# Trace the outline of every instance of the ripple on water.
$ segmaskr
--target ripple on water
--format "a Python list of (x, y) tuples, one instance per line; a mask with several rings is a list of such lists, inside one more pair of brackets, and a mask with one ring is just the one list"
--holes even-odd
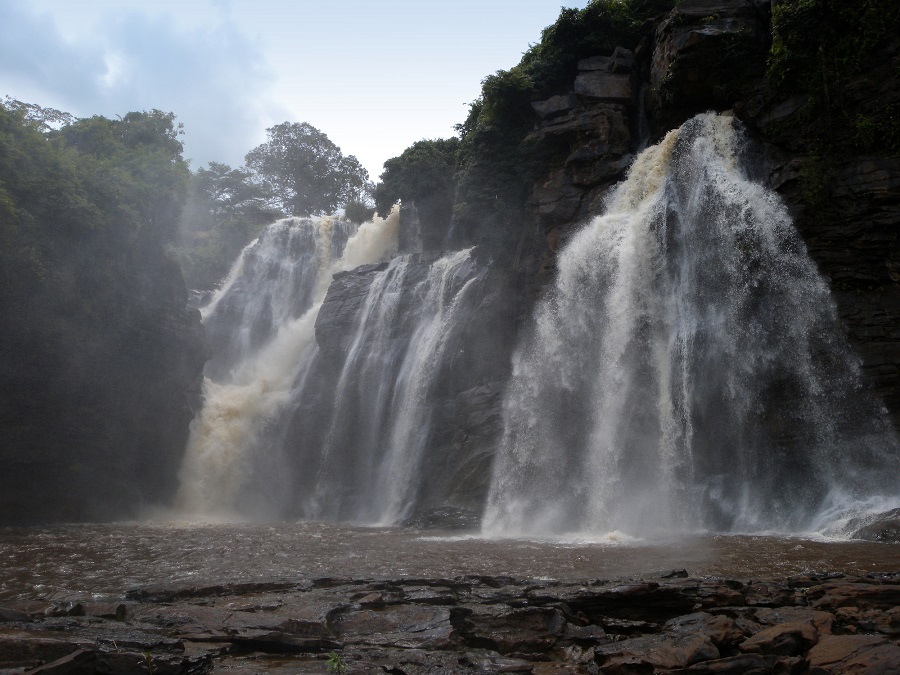
[(130, 588), (162, 584), (205, 584), (262, 579), (340, 576), (392, 578), (399, 576), (450, 577), (467, 574), (508, 575), (520, 578), (574, 580), (647, 575), (683, 568), (692, 574), (747, 578), (784, 577), (811, 571), (839, 571), (853, 574), (900, 570), (900, 545), (826, 540), (822, 538), (748, 535), (693, 535), (662, 542), (644, 541), (616, 533), (596, 538), (562, 536), (557, 538), (492, 540), (473, 533), (424, 532), (405, 529), (369, 528), (312, 523), (290, 523), (276, 526), (233, 523), (156, 522), (73, 525), (44, 528), (8, 528), (0, 530), (0, 559), (4, 567), (0, 600), (20, 599), (119, 598)]

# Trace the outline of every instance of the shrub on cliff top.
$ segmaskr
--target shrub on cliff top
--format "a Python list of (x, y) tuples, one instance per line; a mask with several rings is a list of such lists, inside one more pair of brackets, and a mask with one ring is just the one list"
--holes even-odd
[(535, 176), (534, 158), (521, 143), (533, 127), (535, 117), (530, 103), (568, 90), (577, 73), (578, 60), (611, 52), (618, 46), (634, 47), (646, 20), (672, 9), (676, 0), (593, 0), (583, 9), (563, 8), (556, 22), (543, 30), (541, 40), (526, 51), (519, 64), (510, 69), (497, 72), (483, 79), (481, 96), (471, 104), (466, 120), (456, 127), (462, 140), (459, 156), (460, 169), (455, 217), (458, 229), (471, 232), (471, 240), (501, 248), (508, 244), (508, 223), (515, 220), (523, 204), (529, 183)]
[(376, 210), (381, 217), (386, 218), (390, 212), (394, 204), (400, 201), (411, 202), (440, 197), (452, 202), (459, 144), (459, 140), (455, 138), (418, 141), (408, 148), (399, 156), (387, 160), (374, 194)]

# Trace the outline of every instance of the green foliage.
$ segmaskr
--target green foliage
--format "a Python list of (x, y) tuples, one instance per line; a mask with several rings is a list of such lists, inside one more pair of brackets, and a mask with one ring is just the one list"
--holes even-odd
[(375, 189), (375, 203), (378, 214), (382, 217), (387, 217), (395, 203), (402, 202), (417, 202), (437, 199), (452, 202), (458, 151), (460, 143), (458, 139), (419, 140), (408, 148), (398, 157), (391, 158), (384, 163), (384, 171), (380, 177), (381, 181)]
[(344, 156), (338, 147), (323, 133), (307, 123), (292, 123), (286, 122), (267, 129), (268, 141), (248, 153), (245, 159), (248, 167), (257, 173), (281, 210), (291, 215), (302, 216), (328, 214), (354, 200), (362, 202), (371, 191), (371, 185), (366, 171), (354, 156)]
[(344, 216), (348, 221), (359, 224), (369, 221), (375, 216), (376, 209), (361, 201), (354, 200), (347, 203), (344, 208)]
[(481, 96), (471, 104), (466, 120), (456, 127), (462, 141), (458, 153), (458, 182), (455, 219), (458, 229), (469, 232), (473, 240), (500, 249), (508, 246), (509, 222), (518, 218), (529, 182), (537, 175), (537, 159), (522, 143), (535, 124), (531, 102), (564, 92), (576, 77), (578, 60), (613, 52), (616, 46), (635, 44), (647, 19), (672, 9), (675, 0), (594, 0), (582, 9), (563, 8), (556, 22), (543, 30), (540, 42), (530, 47), (518, 64), (509, 70), (502, 70), (483, 79)]
[[(163, 248), (173, 238), (188, 176), (173, 115), (156, 111), (131, 113), (120, 119), (74, 119), (54, 130), (49, 117), (33, 106), (0, 106), (0, 316), (4, 319), (0, 337), (0, 390), (18, 394), (0, 399), (0, 422), (13, 457), (26, 458), (33, 470), (38, 519), (52, 511), (73, 519), (105, 515), (161, 491), (170, 465), (165, 453), (183, 445), (178, 418), (183, 402), (160, 402), (159, 394), (189, 359), (192, 346), (171, 326), (186, 302), (179, 272)], [(12, 476), (0, 477), (0, 494), (10, 494), (15, 486)], [(147, 422), (165, 417), (166, 425)], [(78, 485), (68, 492), (62, 482)]]
[(181, 265), (186, 281), (191, 288), (210, 289), (224, 276), (242, 248), (260, 233), (265, 225), (283, 215), (272, 206), (272, 196), (255, 176), (247, 169), (235, 169), (223, 163), (210, 162), (207, 168), (201, 168), (191, 177), (189, 197), (181, 216), (179, 243), (170, 248)]
[(336, 652), (329, 652), (326, 662), (326, 670), (337, 675), (344, 675), (349, 672), (349, 667), (344, 661), (342, 656)]
[(494, 124), (517, 125), (533, 121), (529, 102), (560, 93), (571, 84), (577, 74), (577, 64), (579, 60), (602, 54), (610, 54), (617, 46), (635, 44), (646, 20), (672, 9), (676, 0), (592, 0), (584, 9), (562, 8), (556, 22), (542, 31), (541, 41), (529, 47), (518, 65), (507, 71), (502, 70), (483, 79), (481, 97), (471, 105), (468, 118), (456, 128), (464, 138), (479, 126), (484, 127)]
[(853, 90), (854, 78), (869, 76), (885, 61), (879, 50), (890, 40), (896, 38), (896, 26), (900, 24), (900, 4), (893, 0), (860, 0), (850, 3), (843, 0), (786, 0), (774, 5), (772, 16), (773, 40), (768, 59), (768, 73), (773, 97), (804, 96), (805, 103), (800, 115), (802, 136), (807, 147), (823, 155), (847, 152), (900, 152), (900, 118), (896, 104), (861, 99)]
[[(123, 235), (149, 237), (161, 242), (171, 241), (176, 234), (176, 227), (185, 197), (190, 173), (186, 162), (182, 157), (182, 144), (177, 138), (182, 132), (172, 113), (153, 110), (148, 112), (130, 112), (120, 119), (112, 120), (98, 116), (78, 120), (49, 134), (52, 139), (77, 152), (80, 174), (99, 209), (96, 220), (101, 226), (113, 230), (120, 229)], [(130, 223), (129, 231), (114, 226)]]
[(31, 103), (22, 102), (7, 95), (3, 104), (7, 110), (19, 113), (25, 121), (33, 123), (42, 131), (49, 131), (75, 122), (76, 118), (69, 113)]
[(544, 97), (557, 93), (571, 82), (577, 73), (578, 60), (601, 54), (611, 53), (616, 46), (635, 43), (641, 27), (646, 20), (671, 9), (675, 4), (674, 0), (593, 0), (584, 9), (562, 8), (557, 22), (543, 30), (540, 43), (529, 48), (518, 66), (532, 83), (537, 96)]

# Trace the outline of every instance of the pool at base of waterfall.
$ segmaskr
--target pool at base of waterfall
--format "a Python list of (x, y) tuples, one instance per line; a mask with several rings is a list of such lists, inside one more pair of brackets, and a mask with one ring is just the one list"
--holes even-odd
[(662, 575), (673, 570), (686, 570), (692, 577), (711, 576), (745, 579), (782, 578), (810, 572), (837, 572), (854, 575), (900, 570), (900, 545), (855, 541), (830, 541), (814, 535), (785, 536), (694, 534), (666, 540), (646, 541), (615, 532), (588, 538), (577, 536), (540, 539), (488, 539), (476, 533), (430, 531), (398, 528), (375, 528), (307, 522), (276, 524), (221, 523), (191, 523), (180, 521), (64, 525), (41, 528), (7, 528), (0, 530), (0, 602), (117, 599), (130, 589), (165, 583), (198, 586), (211, 584), (341, 577), (376, 579), (419, 578), (445, 579), (464, 575), (509, 576), (519, 579), (593, 580)]

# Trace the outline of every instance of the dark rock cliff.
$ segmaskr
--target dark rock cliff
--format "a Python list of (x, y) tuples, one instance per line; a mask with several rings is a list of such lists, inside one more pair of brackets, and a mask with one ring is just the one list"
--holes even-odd
[[(144, 506), (166, 503), (177, 486), (177, 473), (194, 409), (199, 399), (202, 367), (207, 353), (198, 310), (189, 310), (179, 267), (160, 253), (156, 260), (141, 259), (130, 270), (94, 269), (111, 277), (105, 289), (83, 279), (92, 273), (84, 268), (69, 270), (80, 292), (56, 289), (62, 304), (48, 297), (34, 297), (30, 307), (22, 308), (4, 334), (1, 382), (4, 394), (0, 411), (5, 436), (0, 446), (0, 519), (6, 523), (101, 520), (136, 516)], [(83, 265), (101, 267), (98, 263), (86, 260)]]
[[(187, 295), (179, 266), (166, 255), (165, 245), (180, 204), (177, 187), (186, 170), (171, 117), (160, 113), (132, 113), (119, 120), (90, 119), (73, 123), (59, 133), (72, 135), (64, 145), (0, 106), (0, 379), (0, 525), (135, 517), (145, 506), (165, 504), (174, 491), (189, 424), (199, 398), (206, 344), (198, 310), (187, 309)], [(90, 135), (99, 128), (117, 133)]]
[[(500, 162), (497, 137), (516, 135), (495, 125), (484, 131), (486, 152), (473, 151), (457, 188), (457, 213), (446, 240), (461, 245), (479, 243), (480, 256), (492, 270), (483, 287), (480, 309), (461, 338), (460, 357), (443, 376), (431, 404), (436, 409), (428, 460), (434, 467), (425, 507), (447, 504), (477, 512), (486, 494), (488, 469), (502, 427), (502, 395), (516, 338), (544, 284), (552, 277), (557, 249), (586, 220), (602, 212), (605, 195), (624, 176), (637, 152), (699, 112), (729, 110), (743, 122), (751, 141), (755, 176), (782, 194), (814, 260), (829, 281), (851, 341), (861, 357), (866, 385), (884, 400), (896, 421), (900, 415), (900, 255), (896, 233), (900, 220), (900, 164), (894, 148), (853, 143), (854, 130), (836, 120), (863, 113), (836, 100), (879, 101), (890, 108), (900, 96), (897, 75), (899, 41), (895, 35), (876, 42), (878, 61), (850, 75), (827, 71), (827, 96), (835, 111), (809, 110), (819, 93), (775, 86), (769, 65), (773, 41), (772, 3), (762, 0), (682, 0), (670, 10), (646, 22), (631, 42), (577, 61), (577, 75), (552, 96), (530, 102), (533, 125)], [(321, 312), (319, 342), (325, 351), (342, 352), (346, 305), (357, 306), (366, 286), (365, 270), (337, 279)], [(516, 188), (504, 210), (502, 197), (480, 195), (485, 175), (504, 173), (515, 157), (526, 158), (529, 174), (523, 204), (516, 204)], [(403, 210), (404, 250), (421, 252), (423, 231), (433, 247), (447, 224), (431, 222), (409, 203)], [(826, 143), (819, 127), (809, 119), (831, 113)]]
[[(510, 355), (515, 343), (515, 321), (516, 275), (475, 256), (457, 272), (459, 279), (450, 283), (450, 289), (472, 284), (457, 312), (458, 320), (448, 327), (447, 348), (429, 359), (429, 383), (416, 403), (430, 412), (418, 433), (427, 435), (423, 445), (428, 449), (417, 471), (414, 519), (432, 525), (452, 526), (469, 525), (480, 516), (480, 506), (488, 488), (492, 458), (500, 429), (502, 391), (510, 370)], [(389, 323), (387, 336), (374, 329), (360, 331), (370, 288), (389, 265), (366, 265), (334, 277), (316, 321), (316, 336), (323, 358), (320, 392), (339, 379), (353, 348), (382, 363), (393, 363), (392, 376), (400, 380), (399, 365), (405, 354), (423, 347), (415, 342), (421, 315), (433, 309), (422, 305), (419, 293), (441, 258), (440, 253), (409, 254), (402, 259), (406, 269), (401, 287), (393, 291), (402, 297), (395, 319)], [(358, 433), (369, 434), (374, 430), (358, 422), (373, 412), (379, 392), (368, 391), (360, 409), (345, 409), (341, 426), (350, 429), (359, 424)], [(302, 413), (305, 418), (328, 418), (333, 400), (326, 395), (321, 401), (304, 404), (324, 406), (317, 414)], [(296, 429), (295, 436), (299, 445), (308, 444), (316, 431)], [(367, 436), (350, 445), (367, 446), (373, 441)], [(348, 454), (347, 462), (365, 461)], [(363, 388), (362, 376), (356, 385)], [(374, 348), (366, 343), (378, 342)]]
[(530, 215), (535, 224), (533, 243), (543, 275), (552, 270), (555, 251), (578, 224), (602, 211), (604, 194), (621, 179), (640, 144), (657, 138), (699, 112), (730, 110), (743, 121), (759, 150), (759, 177), (780, 193), (793, 213), (811, 255), (831, 285), (850, 338), (862, 359), (866, 383), (884, 400), (896, 421), (900, 416), (900, 248), (896, 234), (900, 219), (900, 160), (886, 145), (853, 143), (863, 113), (839, 108), (838, 97), (892, 110), (900, 97), (897, 79), (900, 43), (896, 37), (881, 41), (875, 49), (878, 58), (852, 77), (829, 74), (828, 93), (834, 109), (826, 147), (811, 135), (809, 116), (828, 117), (828, 109), (809, 110), (812, 93), (776, 89), (766, 68), (772, 37), (771, 4), (761, 0), (682, 0), (670, 13), (658, 18), (637, 44), (623, 45), (612, 53), (578, 62), (579, 72), (568, 92), (534, 103), (535, 129), (526, 139), (547, 161), (530, 194)]

